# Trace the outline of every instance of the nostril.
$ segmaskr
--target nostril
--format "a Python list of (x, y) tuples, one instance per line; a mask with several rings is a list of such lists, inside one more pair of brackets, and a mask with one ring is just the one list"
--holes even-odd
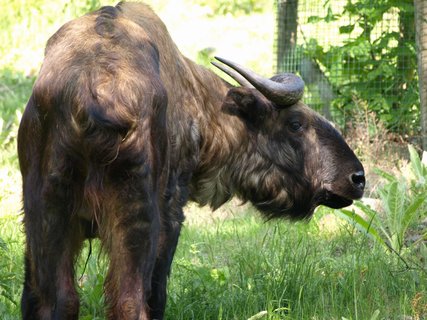
[(365, 175), (363, 171), (361, 171), (351, 174), (350, 179), (354, 186), (359, 189), (364, 189), (366, 180), (365, 179)]

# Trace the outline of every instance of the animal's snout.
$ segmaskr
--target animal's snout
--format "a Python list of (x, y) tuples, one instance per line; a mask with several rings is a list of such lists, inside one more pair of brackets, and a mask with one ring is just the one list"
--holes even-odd
[(365, 187), (366, 182), (365, 175), (364, 171), (358, 171), (356, 172), (351, 174), (349, 178), (351, 183), (354, 188), (361, 192), (363, 192)]

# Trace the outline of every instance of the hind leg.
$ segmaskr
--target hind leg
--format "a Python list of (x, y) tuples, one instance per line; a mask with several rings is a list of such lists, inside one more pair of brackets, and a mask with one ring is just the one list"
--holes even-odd
[(147, 301), (151, 291), (151, 277), (156, 255), (159, 232), (159, 215), (156, 194), (148, 181), (147, 173), (129, 173), (129, 178), (119, 184), (114, 185), (114, 190), (110, 193), (117, 195), (108, 197), (107, 206), (100, 223), (100, 238), (110, 257), (110, 264), (105, 283), (105, 292), (108, 309), (108, 319), (150, 319), (147, 308)]
[(69, 193), (70, 188), (57, 184), (50, 184), (46, 182), (42, 188), (28, 188), (33, 192), (24, 192), (24, 208), (25, 212), (24, 221), (27, 241), (25, 257), (25, 277), (24, 288), (21, 301), (21, 310), (23, 319), (77, 319), (79, 310), (79, 299), (74, 284), (74, 261), (80, 250), (84, 237), (78, 218), (72, 215), (70, 208)]

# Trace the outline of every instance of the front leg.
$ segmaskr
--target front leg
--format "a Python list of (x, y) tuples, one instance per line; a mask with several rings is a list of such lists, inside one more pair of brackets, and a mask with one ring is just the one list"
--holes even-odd
[(166, 294), (167, 282), (170, 271), (173, 258), (177, 245), (184, 216), (180, 207), (164, 221), (161, 229), (159, 245), (158, 246), (158, 253), (152, 277), (152, 291), (151, 296), (148, 302), (150, 310), (151, 319), (156, 319), (160, 320), (163, 319), (166, 305)]

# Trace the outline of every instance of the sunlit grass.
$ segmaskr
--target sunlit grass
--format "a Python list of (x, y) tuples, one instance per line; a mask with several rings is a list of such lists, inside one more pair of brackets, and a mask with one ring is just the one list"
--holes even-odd
[(15, 214), (11, 214), (7, 215), (0, 215), (0, 312), (1, 318), (5, 320), (10, 319), (19, 319), (19, 304), (22, 285), (23, 273), (22, 252), (23, 254), (24, 242), (21, 221), (21, 217)]
[[(411, 304), (418, 294), (425, 298), (425, 285), (415, 272), (402, 272), (404, 266), (394, 261), (382, 250), (356, 231), (353, 226), (341, 222), (342, 226), (332, 233), (323, 231), (321, 220), (330, 213), (330, 209), (322, 209), (311, 223), (288, 224), (281, 221), (263, 222), (253, 209), (245, 207), (226, 219), (215, 219), (204, 217), (211, 223), (185, 223), (175, 259), (169, 286), (169, 296), (166, 319), (248, 319), (255, 315), (265, 315), (264, 319), (348, 319), (369, 319), (377, 312), (381, 319), (399, 319), (414, 314)], [(5, 245), (0, 249), (3, 257), (0, 264), (0, 285), (5, 283), (2, 293), (7, 293), (8, 297), (2, 296), (1, 311), (9, 320), (18, 316), (20, 288), (22, 281), (22, 258), (23, 238), (19, 218), (7, 216), (1, 218), (0, 229)], [(77, 274), (77, 281), (81, 299), (81, 319), (104, 319), (103, 285), (107, 264), (106, 255), (100, 254), (98, 241), (94, 241), (92, 253), (85, 268), (88, 251), (88, 245), (82, 253)]]
[(21, 189), (20, 174), (18, 170), (18, 165), (16, 147), (16, 141), (17, 131), (22, 112), (31, 90), (33, 78), (25, 77), (22, 73), (13, 71), (9, 68), (0, 70), (0, 140), (1, 147), (0, 154), (0, 217), (3, 215), (15, 215), (20, 211), (21, 205)]

